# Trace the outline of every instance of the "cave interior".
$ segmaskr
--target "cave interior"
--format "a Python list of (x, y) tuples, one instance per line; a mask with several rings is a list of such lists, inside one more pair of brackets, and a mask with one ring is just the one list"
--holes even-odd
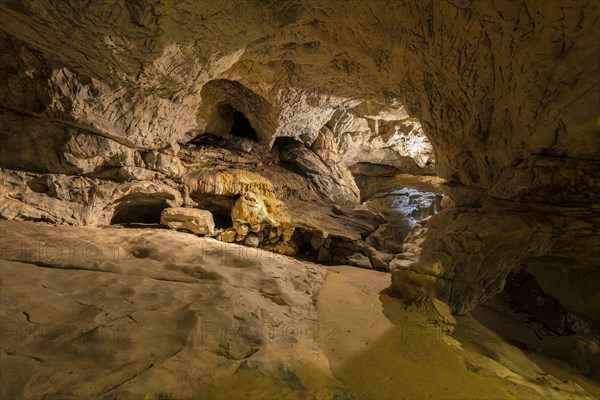
[(0, 36), (0, 231), (2, 250), (0, 265), (0, 397), (8, 399), (202, 399), (375, 399), (410, 398), (455, 399), (600, 399), (600, 93), (599, 4), (593, 1), (366, 1), (195, 2), (169, 5), (162, 2), (68, 2), (2, 2)]

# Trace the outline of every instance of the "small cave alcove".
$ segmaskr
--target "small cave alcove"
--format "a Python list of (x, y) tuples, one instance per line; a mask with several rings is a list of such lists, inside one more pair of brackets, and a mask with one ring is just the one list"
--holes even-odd
[(232, 227), (232, 223), (230, 214), (223, 210), (213, 209), (214, 210), (209, 210), (212, 214), (216, 229), (227, 229)]
[(311, 260), (316, 260), (316, 251), (311, 244), (312, 233), (310, 230), (298, 227), (296, 227), (293, 234), (291, 239), (298, 247), (297, 257), (304, 259)]
[(597, 351), (600, 338), (596, 321), (585, 319), (566, 308), (556, 299), (545, 292), (534, 275), (523, 266), (509, 273), (503, 291), (485, 302), (478, 305), (471, 313), (479, 322), (499, 335), (512, 344), (525, 350), (553, 358), (562, 362), (569, 363), (587, 377), (596, 380), (600, 379), (600, 358)]
[(110, 222), (111, 225), (121, 224), (122, 225), (137, 225), (141, 224), (146, 225), (156, 225), (160, 224), (161, 213), (169, 205), (163, 200), (149, 200), (126, 200), (119, 203), (116, 207)]
[(284, 149), (289, 146), (294, 145), (304, 146), (304, 144), (300, 141), (293, 137), (289, 137), (281, 136), (280, 137), (276, 137), (274, 142), (273, 144), (273, 148), (282, 149)]
[(45, 177), (37, 177), (27, 181), (26, 185), (29, 189), (36, 193), (49, 194), (52, 192), (50, 188), (48, 183), (48, 179)]
[(210, 211), (212, 214), (216, 229), (227, 229), (233, 226), (231, 215), (231, 211), (238, 197), (207, 194), (191, 194), (191, 198), (197, 203), (197, 207), (204, 210)]
[(223, 104), (219, 106), (219, 113), (224, 119), (232, 121), (232, 126), (229, 133), (234, 136), (249, 139), (254, 141), (258, 141), (258, 136), (255, 130), (248, 119), (244, 114), (244, 113), (236, 109), (229, 104)]
[(586, 321), (562, 306), (559, 301), (545, 293), (534, 276), (521, 267), (508, 274), (504, 288), (500, 293), (478, 306), (472, 311), (472, 315), (482, 323), (498, 333), (513, 344), (537, 351), (543, 341), (552, 338), (577, 334), (586, 334), (590, 332), (590, 326)]

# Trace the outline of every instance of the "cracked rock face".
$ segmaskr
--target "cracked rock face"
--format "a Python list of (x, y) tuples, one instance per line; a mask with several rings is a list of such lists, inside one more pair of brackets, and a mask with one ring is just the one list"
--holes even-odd
[[(374, 213), (358, 203), (361, 197), (349, 169), (372, 163), (415, 174), (435, 172), (446, 181), (447, 208), (416, 228), (393, 263), (393, 287), (410, 301), (435, 295), (449, 302), (455, 312), (464, 312), (501, 290), (509, 270), (524, 265), (544, 290), (564, 306), (599, 321), (600, 131), (596, 106), (599, 102), (598, 5), (592, 1), (457, 2), (350, 2), (343, 9), (335, 2), (223, 2), (139, 3), (92, 2), (86, 5), (71, 1), (3, 3), (0, 50), (2, 204), (1, 217), (80, 225), (153, 221), (163, 209), (205, 201), (219, 210), (232, 207), (231, 198), (219, 197), (217, 185), (204, 199), (189, 180), (201, 171), (206, 177), (232, 167), (259, 174), (272, 184), (274, 197), (285, 204), (293, 226), (332, 236), (331, 242), (356, 242), (352, 249), (345, 243), (332, 255), (324, 244), (312, 250), (325, 258), (373, 264), (378, 256), (364, 240), (382, 224)], [(252, 127), (251, 139), (232, 140), (245, 120)], [(226, 146), (191, 142), (204, 135), (228, 141)]]

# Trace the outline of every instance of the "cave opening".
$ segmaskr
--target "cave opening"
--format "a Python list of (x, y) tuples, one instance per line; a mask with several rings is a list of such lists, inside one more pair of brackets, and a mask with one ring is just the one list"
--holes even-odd
[(232, 227), (231, 215), (223, 211), (213, 209), (211, 212), (212, 212), (213, 218), (215, 224), (215, 228), (218, 229), (227, 229), (231, 227)]
[(121, 224), (122, 225), (159, 225), (162, 211), (169, 206), (164, 201), (123, 201), (117, 206), (110, 222), (111, 225)]
[(246, 115), (229, 104), (223, 104), (219, 106), (219, 112), (221, 116), (232, 123), (232, 125), (229, 134), (237, 137), (249, 139), (254, 141), (258, 141), (258, 136), (255, 129), (252, 126)]
[(282, 149), (287, 147), (291, 145), (302, 145), (302, 142), (293, 137), (286, 137), (282, 136), (276, 138), (273, 144), (273, 147), (275, 147), (279, 149)]
[(311, 244), (311, 237), (312, 233), (310, 230), (298, 227), (294, 231), (291, 239), (298, 247), (298, 251), (296, 255), (303, 259), (314, 260), (315, 258), (314, 250)]
[(600, 338), (598, 322), (585, 315), (576, 313), (544, 290), (542, 286), (534, 274), (529, 272), (526, 266), (521, 266), (507, 274), (505, 286), (501, 292), (476, 307), (471, 313), (480, 323), (495, 332), (508, 342), (526, 351), (551, 357), (562, 362), (570, 364), (584, 375), (595, 380), (600, 379), (600, 358), (597, 351)]
[(580, 349), (581, 357), (573, 359), (571, 353), (562, 350), (578, 343), (593, 343), (597, 338), (593, 326), (587, 321), (566, 308), (556, 299), (544, 292), (535, 276), (527, 271), (526, 267), (522, 266), (507, 274), (505, 286), (502, 291), (490, 299), (478, 305), (471, 313), (480, 323), (497, 333), (510, 343), (527, 350), (545, 354), (562, 361), (572, 363), (584, 373), (589, 375), (592, 371), (589, 365), (591, 358), (586, 354), (585, 346)]
[(197, 207), (211, 212), (212, 214), (215, 225), (215, 229), (222, 230), (233, 227), (231, 212), (238, 196), (231, 196), (207, 194), (200, 194), (192, 193), (191, 198), (197, 203)]

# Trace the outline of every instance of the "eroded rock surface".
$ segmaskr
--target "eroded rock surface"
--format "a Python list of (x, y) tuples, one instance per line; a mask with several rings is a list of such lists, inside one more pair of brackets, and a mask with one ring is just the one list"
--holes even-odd
[[(453, 318), (448, 307), (437, 300), (430, 310), (406, 308), (401, 301), (381, 292), (389, 285), (389, 274), (344, 266), (330, 269), (257, 249), (225, 243), (172, 230), (54, 226), (42, 223), (2, 221), (0, 225), (1, 241), (0, 288), (2, 336), (0, 342), (0, 393), (3, 399), (58, 398), (62, 399), (201, 398), (228, 399), (316, 399), (395, 398), (399, 393), (416, 398), (452, 396), (463, 399), (499, 398), (514, 399), (591, 400), (598, 386), (564, 368), (547, 372), (518, 350), (469, 317)], [(429, 385), (422, 385), (422, 376), (432, 375)]]
[(2, 247), (1, 277), (1, 308), (2, 335), (0, 357), (3, 398), (24, 399), (47, 397), (66, 399), (97, 398), (140, 398), (145, 396), (186, 398), (213, 393), (219, 399), (235, 379), (265, 388), (269, 397), (319, 395), (319, 385), (328, 386), (328, 391), (342, 390), (330, 374), (327, 359), (317, 347), (314, 337), (304, 332), (318, 325), (314, 300), (326, 274), (323, 268), (257, 249), (228, 244), (169, 230), (51, 226), (46, 224), (5, 221), (0, 224)]
[[(582, 217), (567, 217), (557, 214), (515, 211), (473, 210), (448, 208), (413, 231), (408, 244), (404, 244), (404, 253), (392, 264), (394, 286), (408, 298), (418, 299), (431, 293), (435, 293), (450, 303), (457, 312), (469, 311), (478, 303), (500, 292), (503, 288), (507, 274), (523, 264), (540, 282), (545, 291), (567, 307), (576, 310), (591, 319), (597, 320), (598, 280), (598, 261), (600, 245), (600, 236), (597, 231), (589, 230), (589, 226), (576, 221), (583, 221)], [(589, 304), (573, 292), (569, 281), (578, 282), (578, 293), (584, 293)], [(558, 274), (563, 277), (560, 284), (552, 279), (549, 274)], [(551, 286), (546, 284), (549, 280), (556, 283)], [(580, 251), (572, 251), (578, 247)]]
[[(232, 167), (259, 174), (272, 183), (274, 196), (285, 204), (292, 224), (305, 240), (298, 250), (323, 259), (373, 265), (376, 252), (365, 239), (383, 223), (371, 210), (356, 203), (360, 196), (347, 167), (372, 161), (413, 173), (431, 173), (432, 162), (438, 175), (449, 182), (444, 189), (450, 206), (413, 231), (392, 277), (397, 293), (411, 300), (435, 295), (448, 301), (456, 312), (463, 312), (500, 291), (507, 272), (524, 263), (543, 289), (566, 307), (595, 320), (600, 319), (598, 292), (600, 208), (600, 131), (596, 106), (599, 102), (598, 2), (591, 1), (480, 2), (450, 1), (407, 2), (351, 1), (341, 8), (337, 2), (228, 2), (134, 3), (53, 1), (3, 3), (0, 49), (2, 204), (1, 217), (81, 225), (154, 221), (163, 209), (205, 201), (223, 209), (232, 207), (230, 198), (199, 196), (185, 184), (190, 173), (211, 173)], [(226, 146), (190, 144), (200, 133), (231, 139), (228, 135), (251, 137)], [(314, 239), (312, 234), (331, 237), (328, 247)], [(265, 156), (274, 148), (278, 156)]]

